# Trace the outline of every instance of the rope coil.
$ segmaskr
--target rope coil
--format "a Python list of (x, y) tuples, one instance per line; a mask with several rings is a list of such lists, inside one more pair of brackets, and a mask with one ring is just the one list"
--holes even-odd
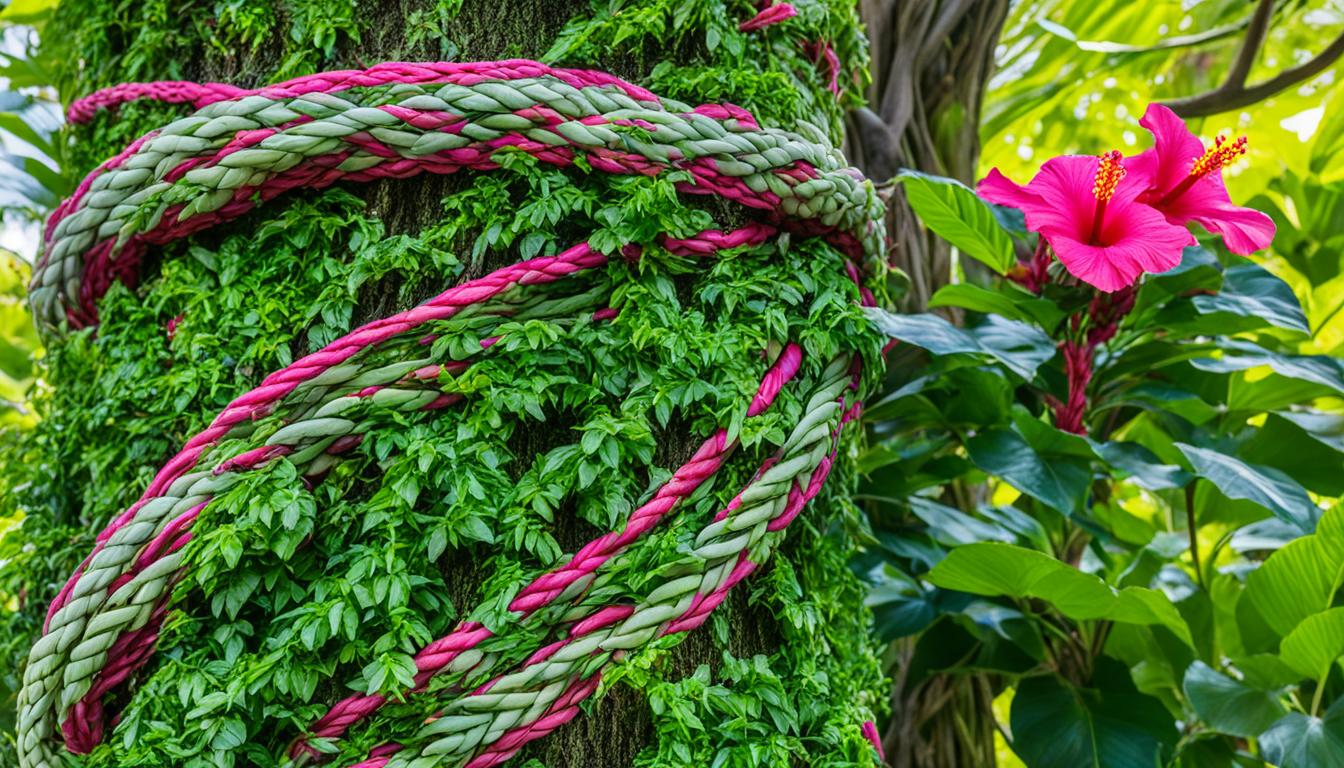
[[(30, 291), (34, 314), (49, 334), (97, 323), (96, 303), (116, 279), (134, 283), (143, 251), (233, 219), (292, 188), (323, 188), (334, 183), (499, 168), (494, 154), (510, 148), (562, 168), (582, 158), (594, 169), (615, 174), (690, 173), (680, 192), (721, 196), (761, 213), (762, 219), (730, 232), (711, 230), (683, 240), (664, 236), (659, 245), (676, 254), (709, 258), (725, 249), (761, 244), (782, 230), (823, 237), (846, 256), (853, 280), (883, 252), (882, 205), (871, 185), (822, 139), (760, 127), (748, 112), (728, 104), (688, 108), (606, 74), (508, 60), (482, 63), (384, 64), (367, 70), (323, 73), (252, 91), (217, 84), (163, 83), (129, 84), (98, 92), (71, 105), (72, 122), (138, 97), (194, 105), (197, 111), (139, 139), (93, 171), (50, 218)], [(372, 428), (371, 412), (437, 410), (462, 401), (436, 387), (440, 377), (458, 376), (498, 341), (498, 326), (523, 319), (612, 318), (602, 286), (585, 287), (579, 278), (606, 265), (608, 256), (582, 242), (558, 254), (519, 262), (453, 288), (415, 308), (367, 324), (267, 377), (233, 402), (162, 467), (138, 502), (113, 519), (53, 602), (24, 672), (18, 725), (20, 764), (26, 768), (62, 766), (54, 744), (58, 736), (70, 752), (86, 753), (101, 741), (106, 726), (102, 700), (149, 660), (198, 514), (251, 470), (282, 457), (316, 480)], [(626, 520), (523, 588), (509, 605), (510, 622), (542, 625), (558, 638), (515, 666), (476, 647), (494, 633), (477, 623), (465, 622), (415, 655), (417, 691), (434, 679), (442, 712), (407, 740), (375, 749), (360, 768), (438, 764), (491, 767), (575, 716), (579, 704), (597, 689), (604, 668), (661, 636), (688, 631), (703, 623), (731, 589), (767, 558), (788, 524), (819, 491), (835, 458), (841, 428), (858, 415), (858, 358), (846, 355), (827, 362), (806, 393), (802, 417), (777, 452), (715, 519), (698, 532), (692, 552), (620, 604), (606, 604), (603, 590), (624, 553), (716, 474), (737, 445), (721, 428)], [(336, 703), (290, 751), (296, 762), (317, 758), (310, 739), (334, 740), (386, 702), (382, 695), (354, 695)], [(802, 347), (784, 340), (745, 413), (761, 414), (801, 369)], [(439, 359), (423, 340), (470, 332), (484, 341), (470, 357)], [(244, 440), (251, 448), (221, 456), (223, 440)], [(461, 686), (488, 677), (475, 691)]]

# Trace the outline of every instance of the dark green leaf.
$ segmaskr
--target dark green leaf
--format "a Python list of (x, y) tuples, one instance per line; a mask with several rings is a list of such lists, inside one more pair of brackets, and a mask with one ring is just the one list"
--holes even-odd
[(1272, 325), (1306, 334), (1310, 333), (1306, 318), (1294, 292), (1284, 281), (1257, 265), (1245, 264), (1228, 268), (1225, 272), (1222, 289), (1217, 294), (1196, 296), (1191, 300), (1198, 311), (1205, 314), (1228, 313), (1244, 317), (1261, 319)]
[(936, 355), (970, 354), (985, 356), (996, 360), (1026, 380), (1034, 378), (1036, 369), (1055, 355), (1054, 343), (1039, 328), (992, 315), (974, 329), (966, 330), (958, 328), (939, 316), (931, 314), (896, 314), (873, 308), (864, 310), (881, 331), (889, 336), (925, 349)]
[(1195, 710), (1208, 725), (1221, 732), (1245, 738), (1257, 736), (1282, 716), (1286, 710), (1274, 693), (1256, 689), (1222, 674), (1200, 661), (1195, 661), (1186, 671), (1182, 688)]
[(1171, 716), (1160, 701), (1135, 689), (1127, 669), (1111, 659), (1102, 656), (1098, 661), (1094, 688), (1075, 688), (1054, 677), (1030, 677), (1019, 684), (1013, 700), (1010, 718), (1014, 750), (1030, 768), (1150, 768), (1163, 764), (1162, 757), (1175, 745), (1177, 732)]
[(1280, 768), (1344, 768), (1344, 699), (1339, 699), (1327, 712), (1323, 719), (1298, 712), (1287, 714), (1260, 736), (1259, 744), (1264, 756)]
[(984, 471), (1001, 478), (1017, 490), (1038, 500), (1062, 514), (1068, 514), (1079, 507), (1092, 476), (1087, 464), (1080, 460), (1063, 459), (1046, 461), (1017, 433), (1006, 429), (996, 428), (980, 432), (965, 443), (970, 460)]
[(1248, 464), (1236, 458), (1219, 452), (1182, 443), (1176, 445), (1190, 462), (1196, 475), (1210, 482), (1228, 498), (1249, 500), (1268, 509), (1277, 516), (1299, 527), (1305, 534), (1315, 529), (1320, 512), (1300, 485), (1281, 471), (1268, 467)]
[(1245, 370), (1266, 365), (1280, 375), (1321, 385), (1344, 395), (1344, 362), (1332, 357), (1321, 355), (1294, 355), (1273, 353), (1251, 342), (1225, 338), (1219, 340), (1218, 348), (1224, 352), (1223, 357), (1198, 359), (1190, 361), (1198, 369), (1213, 372), (1228, 372)]

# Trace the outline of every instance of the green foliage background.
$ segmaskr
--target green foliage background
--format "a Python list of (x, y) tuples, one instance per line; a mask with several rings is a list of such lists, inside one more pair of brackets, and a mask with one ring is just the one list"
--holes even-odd
[[(880, 543), (862, 557), (879, 634), (891, 641), (887, 658), (906, 673), (896, 696), (914, 699), (934, 681), (989, 690), (998, 695), (989, 711), (963, 707), (947, 717), (993, 720), (1000, 764), (1048, 768), (1153, 766), (1310, 768), (1344, 764), (1344, 610), (1341, 605), (1344, 472), (1344, 256), (1340, 249), (1340, 64), (1253, 106), (1188, 122), (1208, 142), (1218, 133), (1249, 135), (1251, 152), (1227, 173), (1233, 200), (1272, 214), (1279, 230), (1270, 250), (1245, 260), (1227, 253), (1216, 238), (1203, 237), (1175, 271), (1145, 279), (1115, 338), (1097, 349), (1084, 436), (1055, 430), (1049, 412), (1068, 392), (1057, 344), (1086, 330), (1092, 292), (1060, 277), (1039, 296), (1000, 276), (978, 281), (959, 274), (930, 304), (963, 314), (961, 329), (934, 315), (881, 317), (884, 330), (908, 344), (889, 364), (888, 396), (868, 410), (876, 442), (862, 459), (864, 497)], [(1255, 2), (1080, 3), (1044, 1), (1014, 3), (1003, 35), (981, 125), (983, 172), (995, 166), (1022, 183), (1054, 154), (1142, 151), (1152, 140), (1136, 123), (1149, 102), (1194, 95), (1220, 85), (1240, 45)], [(983, 205), (967, 189), (944, 179), (908, 175), (902, 185), (924, 224), (1000, 275), (1035, 245), (1014, 212)], [(1337, 2), (1276, 2), (1268, 35), (1248, 79), (1254, 84), (1318, 54), (1342, 31)]]

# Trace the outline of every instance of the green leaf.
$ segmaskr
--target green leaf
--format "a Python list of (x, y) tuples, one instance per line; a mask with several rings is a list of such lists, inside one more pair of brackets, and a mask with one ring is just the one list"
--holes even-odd
[(12, 0), (0, 13), (0, 21), (5, 24), (26, 25), (33, 25), (43, 21), (49, 16), (56, 4), (57, 0)]
[(1344, 395), (1344, 363), (1335, 358), (1323, 355), (1294, 355), (1273, 353), (1251, 342), (1237, 339), (1219, 338), (1216, 348), (1223, 351), (1222, 357), (1195, 359), (1190, 362), (1198, 369), (1211, 372), (1231, 372), (1266, 366), (1282, 376), (1321, 385)]
[(1220, 732), (1244, 738), (1256, 737), (1285, 713), (1285, 708), (1274, 694), (1256, 689), (1220, 673), (1201, 661), (1195, 661), (1186, 671), (1182, 687), (1196, 712), (1204, 722)]
[(969, 331), (983, 349), (1010, 369), (1028, 381), (1034, 378), (1036, 370), (1056, 355), (1055, 343), (1040, 329), (1035, 326), (990, 314)]
[(246, 740), (247, 735), (245, 726), (240, 719), (230, 718), (221, 723), (219, 729), (211, 740), (211, 748), (218, 750), (230, 750), (241, 746)]
[(1192, 301), (1196, 309), (1203, 314), (1228, 313), (1244, 317), (1261, 319), (1272, 325), (1306, 334), (1311, 332), (1297, 297), (1284, 281), (1255, 264), (1243, 264), (1226, 269), (1221, 290), (1216, 294), (1195, 296)]
[(1284, 662), (1301, 675), (1323, 683), (1335, 661), (1344, 655), (1344, 607), (1337, 607), (1309, 616), (1302, 620), (1282, 642), (1280, 655)]
[(992, 315), (974, 329), (960, 329), (941, 317), (931, 314), (894, 314), (875, 307), (864, 310), (880, 331), (891, 337), (922, 348), (936, 355), (970, 354), (992, 358), (1028, 381), (1034, 378), (1036, 369), (1055, 355), (1054, 343), (1040, 329), (1030, 325)]
[(912, 512), (929, 526), (929, 535), (936, 541), (951, 546), (961, 545), (984, 541), (998, 541), (1010, 543), (1014, 540), (1013, 535), (1007, 531), (971, 516), (961, 511), (918, 496), (911, 496), (909, 501)]
[(1038, 324), (1045, 328), (1052, 328), (1065, 314), (1054, 302), (1036, 297), (1010, 283), (989, 288), (970, 283), (959, 283), (943, 286), (928, 301), (928, 308), (956, 307), (987, 314), (996, 314), (1019, 321)]
[(1028, 678), (1019, 683), (1012, 703), (1010, 722), (1013, 735), (1012, 748), (1030, 768), (1150, 768), (1161, 764), (1176, 742), (1177, 734), (1173, 719), (1160, 700), (1139, 692), (1134, 686), (1127, 669), (1109, 657), (1099, 657), (1093, 688), (1076, 688), (1052, 676)]
[[(1326, 431), (1318, 435), (1307, 431), (1296, 422), (1271, 412), (1259, 428), (1250, 431), (1249, 438), (1237, 447), (1237, 456), (1245, 462), (1275, 468), (1290, 476), (1307, 490), (1326, 497), (1336, 497), (1344, 494), (1344, 459), (1339, 448), (1329, 444), (1329, 423), (1316, 423), (1318, 427)], [(1344, 418), (1338, 425), (1344, 429)], [(1302, 414), (1309, 417), (1314, 414)]]
[(1274, 553), (1247, 577), (1246, 596), (1270, 628), (1281, 637), (1288, 635), (1305, 618), (1329, 608), (1344, 576), (1344, 506), (1337, 506), (1325, 513), (1318, 526), (1317, 533), (1292, 541)]
[(1296, 425), (1320, 443), (1333, 448), (1337, 451), (1344, 452), (1344, 416), (1336, 414), (1313, 411), (1293, 412), (1276, 412), (1275, 415)]
[(1176, 445), (1190, 462), (1196, 475), (1210, 482), (1227, 498), (1248, 500), (1268, 509), (1278, 517), (1295, 525), (1306, 534), (1315, 529), (1320, 512), (1301, 485), (1282, 472), (1274, 468), (1248, 464), (1223, 453), (1178, 442)]
[(956, 180), (903, 169), (896, 179), (902, 184), (908, 203), (925, 226), (967, 255), (985, 264), (999, 274), (1003, 274), (1016, 262), (1011, 239), (999, 225), (989, 206), (968, 187)]
[(1018, 599), (1037, 598), (1048, 602), (1064, 615), (1075, 620), (1103, 619), (1131, 624), (1165, 626), (1187, 644), (1192, 642), (1188, 626), (1166, 596), (1159, 591), (1130, 586), (1118, 592), (1094, 575), (1085, 573), (1044, 553), (998, 542), (982, 542), (953, 548), (927, 575), (927, 580), (938, 587), (987, 596), (1006, 596)]
[(1016, 432), (1000, 428), (993, 428), (980, 432), (965, 442), (970, 460), (981, 469), (1002, 479), (1014, 488), (1038, 500), (1062, 514), (1068, 514), (1079, 507), (1092, 477), (1086, 462), (1061, 458), (1046, 461)]
[(1093, 443), (1094, 450), (1107, 464), (1127, 475), (1134, 484), (1151, 491), (1165, 490), (1184, 487), (1190, 480), (1190, 475), (1178, 466), (1165, 464), (1140, 443), (1111, 441), (1102, 443)]
[(1344, 699), (1339, 699), (1327, 712), (1324, 718), (1314, 717), (1298, 712), (1290, 713), (1282, 718), (1260, 736), (1259, 744), (1263, 757), (1281, 768), (1344, 768)]

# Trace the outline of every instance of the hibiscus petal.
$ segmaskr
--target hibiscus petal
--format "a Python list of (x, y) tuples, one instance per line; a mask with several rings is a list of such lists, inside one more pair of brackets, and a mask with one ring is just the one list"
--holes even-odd
[(1052, 239), (1050, 243), (1061, 262), (1069, 272), (1083, 281), (1105, 292), (1113, 292), (1133, 283), (1140, 273), (1129, 268), (1129, 264), (1116, 264), (1104, 247), (1093, 246), (1071, 238), (1061, 236)]
[(1133, 284), (1143, 272), (1161, 273), (1175, 267), (1180, 263), (1183, 248), (1196, 242), (1187, 229), (1169, 222), (1157, 211), (1147, 206), (1129, 201), (1113, 201), (1107, 210), (1105, 246), (1090, 245), (1084, 240), (1066, 237), (1051, 238), (1050, 243), (1066, 269), (1081, 280), (1103, 291), (1111, 292)]
[(1099, 161), (1096, 156), (1066, 155), (1048, 159), (1026, 188), (1040, 197), (1040, 204), (1024, 211), (1028, 228), (1049, 236), (1064, 236), (1084, 242), (1089, 239), (1097, 201), (1092, 193)]
[(1160, 209), (1171, 223), (1178, 224), (1194, 221), (1211, 233), (1221, 234), (1229, 250), (1240, 255), (1246, 255), (1268, 247), (1275, 233), (1275, 226), (1271, 218), (1259, 211), (1233, 205), (1219, 173), (1212, 173), (1201, 178), (1180, 196)]
[(1230, 252), (1240, 255), (1247, 255), (1266, 248), (1272, 242), (1276, 229), (1274, 222), (1270, 217), (1258, 210), (1227, 204), (1191, 217), (1208, 231), (1221, 235)]
[(992, 203), (1022, 209), (1041, 204), (1040, 197), (1026, 188), (1015, 183), (1002, 174), (997, 168), (993, 168), (986, 177), (979, 182), (976, 189), (977, 194), (984, 199)]
[[(1153, 186), (1164, 192), (1174, 188), (1188, 174), (1196, 159), (1204, 153), (1204, 144), (1187, 127), (1182, 119), (1168, 108), (1159, 104), (1150, 104), (1139, 124), (1154, 136), (1153, 159)], [(1147, 161), (1141, 160), (1135, 164), (1136, 169), (1148, 169)]]

